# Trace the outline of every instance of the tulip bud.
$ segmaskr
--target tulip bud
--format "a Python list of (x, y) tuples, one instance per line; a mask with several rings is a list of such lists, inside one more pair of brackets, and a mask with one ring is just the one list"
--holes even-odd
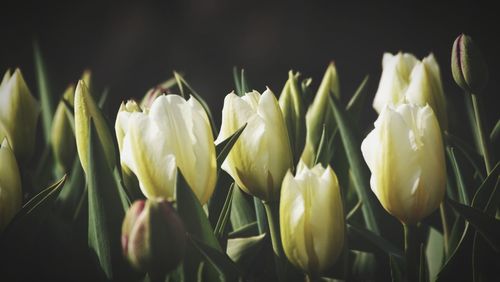
[(103, 115), (93, 99), (84, 81), (80, 80), (75, 91), (74, 104), (75, 133), (77, 150), (83, 168), (86, 173), (88, 170), (88, 158), (89, 136), (89, 126), (90, 118), (92, 118), (95, 124), (99, 140), (103, 144), (108, 164), (112, 169), (115, 165), (115, 151), (112, 138)]
[(163, 199), (153, 199), (149, 200), (138, 200), (131, 205), (125, 216), (122, 226), (122, 238), (121, 238), (123, 253), (133, 267), (140, 271), (154, 273), (157, 275), (163, 275), (173, 270), (180, 263), (184, 256), (186, 245), (185, 230), (182, 221), (172, 206), (171, 203)]
[(305, 112), (301, 95), (297, 79), (299, 74), (294, 75), (292, 71), (289, 72), (289, 77), (279, 98), (279, 104), (283, 114), (284, 119), (286, 123), (293, 155), (297, 161), (303, 150), (305, 141)]
[(306, 121), (307, 133), (306, 142), (302, 158), (308, 165), (312, 165), (314, 161), (317, 148), (321, 139), (324, 126), (327, 134), (331, 134), (336, 126), (334, 117), (329, 105), (330, 93), (333, 93), (335, 97), (340, 98), (340, 90), (338, 76), (334, 63), (333, 62), (329, 64), (327, 69), (314, 99), (306, 114)]
[[(58, 166), (63, 171), (67, 171), (72, 165), (74, 159), (76, 146), (75, 139), (71, 123), (73, 122), (66, 113), (67, 109), (62, 99), (58, 104), (52, 123), (51, 136), (50, 136), (53, 153)], [(69, 103), (72, 107), (74, 103), (74, 86), (70, 85), (63, 94), (63, 99)]]
[(22, 75), (20, 70), (17, 68), (11, 77), (8, 70), (3, 78), (0, 88), (0, 135), (7, 138), (17, 158), (23, 161), (27, 161), (32, 155), (34, 150), (37, 120), (40, 112), (39, 104), (31, 94)]
[(404, 104), (395, 107), (386, 106), (375, 123), (375, 127), (362, 142), (361, 149), (365, 160), (372, 174), (370, 182), (373, 191), (385, 209), (405, 224), (414, 224), (430, 214), (439, 206), (443, 199), (446, 185), (446, 168), (441, 131), (436, 117), (430, 106), (421, 107), (416, 105)]
[(329, 165), (326, 169), (319, 164), (309, 169), (302, 161), (298, 166), (295, 178), (289, 170), (283, 181), (280, 204), (280, 229), (283, 248), (288, 259), (295, 265), (310, 274), (317, 276), (323, 273), (333, 265), (341, 253), (343, 248), (345, 232), (344, 214), (339, 185), (336, 175)]
[(21, 207), (22, 197), (22, 192), (20, 174), (16, 160), (12, 150), (11, 150), (7, 139), (4, 138), (0, 146), (0, 231), (2, 231), (8, 224)]
[(124, 134), (120, 154), (122, 163), (136, 175), (142, 191), (147, 198), (161, 197), (166, 198), (173, 198), (176, 183), (177, 167), (178, 167), (201, 204), (205, 204), (213, 193), (217, 177), (217, 167), (214, 141), (208, 116), (199, 102), (193, 96), (187, 101), (179, 95), (163, 95), (156, 98), (148, 112), (139, 112), (119, 111), (117, 119), (117, 137), (120, 141), (120, 129)]
[(382, 61), (383, 70), (378, 89), (373, 102), (373, 106), (377, 113), (381, 112), (385, 105), (397, 105), (405, 103), (413, 103), (422, 106), (428, 104), (436, 114), (442, 128), (446, 130), (447, 124), (446, 103), (442, 83), (439, 66), (433, 54), (431, 54), (421, 61), (411, 54), (401, 52), (395, 55), (389, 53), (385, 53)]
[(264, 201), (273, 201), (278, 200), (282, 180), (287, 170), (293, 166), (291, 149), (285, 121), (277, 100), (271, 90), (267, 89), (262, 95), (255, 91), (248, 93), (241, 97), (233, 93), (228, 94), (225, 98), (222, 114), (222, 125), (216, 143), (222, 142), (245, 124), (247, 125), (223, 163), (222, 167), (236, 182), (244, 191)]
[(475, 45), (470, 36), (462, 34), (455, 39), (452, 50), (451, 63), (452, 74), (455, 81), (461, 88), (470, 93), (478, 94), (482, 91), (487, 83), (489, 74), (488, 73), (488, 68), (479, 48)]

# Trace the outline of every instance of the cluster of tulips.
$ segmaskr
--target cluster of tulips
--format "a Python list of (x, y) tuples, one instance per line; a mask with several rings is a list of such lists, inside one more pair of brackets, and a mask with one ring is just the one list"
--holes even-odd
[[(447, 272), (438, 273), (432, 264), (450, 266), (461, 244), (451, 245), (449, 219), (472, 224), (456, 231), (473, 233), (479, 244), (494, 245), (494, 260), (498, 261), (498, 221), (495, 217), (499, 202), (497, 196), (498, 174), (480, 118), (478, 96), (487, 81), (486, 65), (469, 37), (461, 34), (454, 43), (452, 54), (453, 77), (472, 100), (479, 155), (484, 158), (484, 169), (474, 161), (475, 174), (479, 179), (487, 205), (471, 201), (463, 186), (453, 149), (448, 145), (450, 161), (459, 189), (451, 188), (446, 160), (448, 112), (438, 63), (432, 54), (421, 60), (409, 53), (383, 54), (383, 70), (373, 104), (378, 115), (373, 128), (362, 141), (356, 137), (365, 80), (345, 108), (341, 105), (339, 81), (334, 63), (329, 65), (316, 93), (312, 94), (311, 80), (291, 71), (279, 98), (268, 88), (261, 93), (249, 89), (244, 73), (235, 72), (236, 91), (225, 96), (220, 131), (206, 103), (178, 73), (171, 79), (147, 92), (141, 101), (129, 100), (121, 104), (115, 120), (113, 134), (100, 102), (92, 95), (90, 74), (86, 72), (76, 86), (67, 87), (53, 114), (46, 95), (41, 97), (41, 107), (31, 93), (19, 70), (6, 72), (0, 85), (0, 224), (2, 256), (10, 251), (9, 245), (17, 240), (26, 244), (17, 234), (30, 230), (32, 224), (54, 215), (81, 224), (87, 235), (87, 248), (97, 259), (93, 261), (105, 280), (125, 281), (242, 280), (318, 281), (332, 279), (387, 279), (375, 267), (387, 267), (393, 280), (423, 281), (447, 276)], [(41, 168), (50, 167), (48, 177), (37, 177), (43, 173), (27, 173), (35, 151), (36, 127), (41, 112), (49, 156), (41, 154)], [(399, 227), (387, 213), (404, 225), (404, 249), (383, 237), (385, 227)], [(61, 179), (42, 191), (33, 187), (53, 178)], [(178, 87), (180, 94), (169, 93), (174, 86)], [(484, 220), (493, 227), (484, 231)], [(433, 245), (439, 238), (445, 240), (438, 245)], [(386, 265), (375, 258), (386, 258)], [(366, 164), (371, 174), (367, 180)], [(42, 71), (37, 78), (44, 80)]]

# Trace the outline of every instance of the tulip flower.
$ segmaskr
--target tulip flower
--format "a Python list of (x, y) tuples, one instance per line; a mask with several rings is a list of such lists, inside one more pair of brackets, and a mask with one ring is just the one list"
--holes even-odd
[(306, 272), (315, 276), (321, 274), (334, 264), (342, 251), (344, 242), (345, 231), (344, 214), (339, 185), (336, 175), (330, 166), (323, 168), (320, 163), (310, 169), (302, 161), (298, 167), (295, 177), (289, 170), (283, 181), (280, 204), (280, 222), (281, 238), (285, 254), (292, 263)]
[(4, 76), (0, 85), (0, 138), (6, 137), (16, 156), (20, 161), (27, 161), (32, 155), (34, 150), (37, 120), (40, 112), (39, 104), (31, 94), (22, 75), (20, 70), (16, 69), (12, 76), (8, 70)]
[(487, 65), (478, 47), (475, 45), (470, 36), (461, 33), (454, 42), (452, 52), (451, 63), (451, 67), (454, 80), (461, 88), (470, 93), (479, 94), (486, 85), (489, 77)]
[[(214, 141), (208, 117), (200, 103), (193, 96), (187, 101), (179, 95), (163, 95), (155, 99), (148, 112), (136, 112), (120, 111), (117, 118), (117, 122), (123, 122), (122, 128), (124, 135), (121, 147), (121, 160), (138, 178), (141, 190), (147, 198), (163, 197), (168, 198), (173, 198), (175, 189), (177, 168), (178, 167), (201, 204), (205, 204), (213, 193), (217, 177), (216, 158)], [(120, 138), (117, 128), (118, 140)]]
[[(50, 139), (54, 156), (59, 168), (63, 171), (67, 171), (71, 166), (74, 159), (76, 146), (75, 139), (71, 123), (74, 122), (68, 118), (67, 111), (64, 101), (61, 100), (58, 105), (53, 119)], [(63, 94), (63, 99), (69, 103), (69, 105), (73, 105), (74, 101), (74, 86), (70, 85)]]
[(438, 208), (444, 197), (446, 178), (446, 170), (441, 131), (436, 117), (430, 106), (421, 107), (416, 105), (403, 104), (395, 107), (386, 105), (375, 123), (375, 127), (362, 142), (361, 149), (365, 160), (372, 174), (370, 182), (373, 191), (384, 208), (391, 214), (406, 224), (415, 224)]
[(8, 143), (7, 139), (4, 139), (0, 146), (0, 231), (4, 229), (21, 207), (22, 198), (21, 179), (16, 159)]
[(221, 166), (236, 182), (245, 192), (257, 197), (264, 201), (273, 201), (278, 199), (282, 180), (287, 170), (292, 167), (292, 154), (286, 125), (277, 100), (271, 90), (267, 89), (262, 95), (255, 90), (240, 97), (232, 92), (225, 97), (222, 115), (222, 125), (216, 143), (222, 142), (246, 123), (246, 127)]
[(327, 136), (331, 135), (336, 125), (329, 104), (330, 94), (333, 93), (336, 98), (340, 98), (340, 89), (337, 71), (333, 62), (329, 64), (329, 65), (325, 73), (315, 97), (306, 114), (306, 120), (307, 136), (303, 154), (301, 159), (309, 165), (313, 165), (317, 153), (316, 151), (321, 139), (323, 128), (325, 128)]
[(109, 131), (103, 115), (91, 95), (84, 81), (80, 80), (76, 88), (74, 100), (75, 135), (78, 154), (84, 171), (88, 171), (88, 165), (89, 131), (89, 126), (90, 118), (92, 118), (96, 128), (98, 137), (103, 146), (107, 161), (110, 167), (114, 169), (115, 163), (115, 149), (112, 137)]
[(396, 105), (404, 103), (411, 103), (423, 106), (427, 104), (432, 108), (440, 123), (441, 128), (446, 129), (447, 125), (446, 103), (443, 90), (439, 66), (433, 54), (431, 54), (421, 61), (411, 54), (401, 52), (395, 55), (388, 53), (384, 54), (382, 63), (383, 70), (378, 89), (373, 102), (373, 106), (377, 113), (381, 112), (385, 105)]
[(180, 262), (184, 256), (186, 245), (185, 230), (182, 221), (171, 204), (171, 203), (163, 199), (154, 199), (150, 200), (138, 200), (131, 205), (125, 216), (122, 226), (122, 236), (121, 240), (123, 253), (133, 267), (140, 271), (153, 273), (156, 275), (163, 275), (174, 269)]

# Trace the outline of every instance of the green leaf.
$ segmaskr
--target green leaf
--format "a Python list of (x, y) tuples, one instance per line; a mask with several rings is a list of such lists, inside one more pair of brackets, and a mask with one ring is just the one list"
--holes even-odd
[(238, 139), (247, 125), (247, 123), (246, 123), (230, 136), (224, 140), (220, 143), (216, 145), (217, 163), (217, 167), (220, 168), (222, 164)]
[(446, 150), (449, 159), (454, 173), (458, 190), (460, 197), (459, 197), (462, 203), (463, 203), (469, 206), (470, 202), (467, 190), (465, 186), (464, 180), (463, 180), (461, 171), (455, 156), (454, 148), (452, 147), (447, 147)]
[(220, 250), (216, 249), (193, 237), (188, 235), (188, 241), (199, 253), (205, 260), (208, 263), (218, 271), (218, 277), (217, 281), (237, 281), (240, 276), (240, 272), (236, 264), (224, 253)]
[[(212, 132), (215, 136), (218, 132), (218, 131), (212, 114), (210, 108), (204, 99), (188, 84), (180, 73), (174, 71), (174, 76), (182, 96), (185, 98), (189, 94), (193, 95), (196, 100), (201, 104), (207, 114), (208, 117), (212, 128)], [(188, 90), (184, 90), (184, 85), (187, 89)], [(186, 91), (189, 90), (189, 92)]]
[(498, 252), (500, 251), (500, 221), (489, 215), (477, 209), (459, 203), (452, 200), (448, 200), (448, 203), (465, 219), (475, 228), (494, 249)]
[(496, 123), (493, 129), (490, 134), (490, 139), (492, 144), (496, 142), (500, 133), (500, 118)]
[(230, 217), (230, 214), (232, 202), (232, 198), (234, 187), (234, 182), (230, 187), (228, 193), (218, 220), (214, 231), (216, 237), (219, 239), (223, 238), (225, 228), (228, 221)]
[(334, 97), (331, 95), (330, 103), (339, 131), (349, 164), (353, 174), (354, 186), (359, 198), (363, 203), (362, 207), (363, 217), (368, 228), (370, 230), (376, 234), (380, 234), (379, 228), (376, 215), (378, 214), (376, 207), (377, 203), (375, 198), (369, 187), (370, 186), (367, 180), (369, 179), (369, 174), (361, 156), (361, 143), (355, 136), (353, 130), (354, 127), (350, 124), (345, 111), (339, 107), (338, 107)]
[(255, 213), (258, 225), (259, 234), (267, 233), (269, 228), (268, 227), (267, 215), (266, 214), (265, 208), (262, 202), (259, 198), (255, 197), (253, 197)]
[(480, 186), (477, 190), (473, 198), (472, 203), (472, 207), (485, 211), (491, 215), (496, 211), (496, 207), (494, 204), (498, 205), (498, 198), (500, 194), (500, 189), (498, 189), (500, 173), (500, 162), (498, 162), (493, 169)]
[(242, 238), (237, 238), (228, 240), (227, 252), (230, 258), (237, 264), (242, 268), (248, 271), (251, 271), (250, 267), (256, 258), (258, 258), (264, 248), (266, 242), (266, 238), (267, 234), (264, 233), (259, 235), (250, 237)]
[(233, 231), (228, 234), (228, 238), (231, 239), (245, 237), (250, 237), (259, 235), (258, 223), (255, 221), (251, 223), (250, 223), (239, 228)]
[(112, 170), (109, 166), (105, 156), (103, 146), (99, 139), (96, 128), (92, 119), (90, 119), (89, 128), (89, 149), (88, 147), (89, 170), (86, 179), (88, 187), (88, 206), (89, 210), (88, 225), (88, 243), (90, 248), (94, 251), (100, 266), (109, 280), (120, 280), (126, 277), (126, 271), (121, 271), (125, 264), (123, 259), (120, 240), (121, 236), (121, 226), (124, 215), (124, 210), (120, 198), (119, 192), (114, 180)]
[(346, 109), (351, 115), (359, 120), (359, 117), (362, 110), (366, 95), (369, 78), (369, 75), (366, 75), (351, 98), (348, 103)]
[(442, 265), (444, 257), (444, 239), (443, 235), (433, 228), (430, 228), (428, 237), (427, 241), (426, 252), (426, 259), (428, 263), (430, 281), (435, 281), (438, 273)]
[(249, 196), (241, 190), (236, 183), (233, 190), (233, 197), (230, 216), (231, 221), (233, 230), (236, 230), (251, 223), (256, 222), (256, 218), (254, 209), (253, 204), (253, 197)]
[(55, 112), (53, 99), (52, 98), (52, 93), (50, 88), (46, 65), (39, 46), (37, 42), (34, 42), (34, 57), (35, 71), (37, 86), (39, 92), (42, 111), (41, 110), (42, 119), (43, 131), (46, 143), (47, 144), (50, 142), (51, 126), (54, 113)]
[(369, 230), (349, 223), (347, 224), (347, 228), (349, 239), (349, 247), (356, 249), (360, 251), (371, 252), (381, 251), (389, 255), (400, 258), (403, 258), (403, 252), (398, 248), (388, 241)]
[(455, 147), (466, 157), (469, 162), (474, 168), (482, 180), (484, 180), (482, 159), (475, 149), (468, 145), (467, 143), (456, 136), (447, 132), (446, 131), (444, 135), (447, 143)]

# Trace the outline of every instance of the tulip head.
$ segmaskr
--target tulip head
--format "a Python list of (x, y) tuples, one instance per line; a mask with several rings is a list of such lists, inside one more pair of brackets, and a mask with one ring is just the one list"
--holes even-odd
[(246, 123), (246, 127), (232, 148), (222, 165), (222, 169), (229, 173), (236, 182), (245, 192), (257, 197), (264, 201), (274, 201), (278, 199), (282, 180), (287, 170), (292, 167), (292, 154), (285, 122), (277, 100), (272, 92), (268, 88), (262, 95), (255, 91), (248, 93), (241, 97), (233, 93), (228, 94), (225, 98), (222, 115), (222, 125), (216, 143), (222, 142)]
[(306, 123), (307, 133), (306, 142), (302, 158), (308, 165), (312, 165), (314, 161), (317, 148), (321, 139), (323, 128), (325, 128), (327, 134), (331, 134), (336, 126), (332, 111), (331, 110), (329, 104), (330, 94), (333, 93), (336, 98), (340, 98), (340, 91), (338, 75), (334, 64), (332, 61), (328, 66), (317, 92), (312, 103), (308, 109), (306, 115)]
[(163, 199), (151, 199), (149, 200), (138, 200), (131, 205), (125, 216), (122, 226), (122, 236), (121, 240), (123, 253), (133, 267), (140, 271), (166, 274), (175, 268), (180, 262), (184, 256), (186, 245), (185, 230), (182, 222), (170, 202)]
[(303, 150), (306, 136), (305, 121), (305, 112), (300, 90), (298, 83), (298, 79), (299, 73), (295, 74), (290, 70), (288, 79), (279, 98), (279, 103), (287, 128), (295, 164)]
[(461, 88), (470, 93), (479, 94), (487, 83), (489, 75), (487, 66), (479, 48), (475, 45), (470, 36), (461, 33), (454, 42), (452, 51), (451, 64), (452, 74), (455, 81)]
[(323, 273), (334, 264), (342, 251), (344, 242), (345, 231), (344, 214), (339, 185), (336, 175), (329, 165), (326, 169), (319, 164), (309, 169), (302, 161), (298, 166), (296, 176), (289, 171), (283, 179), (280, 203), (280, 225), (281, 237), (285, 254), (294, 265), (311, 274), (318, 275)]
[[(76, 146), (75, 139), (71, 123), (72, 122), (69, 118), (66, 112), (68, 110), (63, 101), (61, 100), (58, 105), (53, 119), (50, 139), (52, 148), (57, 165), (61, 168), (62, 171), (68, 171), (72, 164), (74, 159)], [(63, 98), (69, 105), (74, 106), (74, 86), (70, 85), (63, 94)]]
[(177, 167), (180, 169), (188, 184), (202, 205), (208, 201), (214, 190), (217, 176), (216, 157), (214, 141), (208, 116), (199, 102), (193, 96), (187, 101), (179, 95), (162, 95), (155, 99), (148, 112), (135, 112), (121, 111), (118, 115), (117, 122), (123, 121), (122, 129), (124, 134), (120, 152), (122, 163), (136, 175), (142, 191), (147, 198), (161, 197), (166, 198), (173, 198), (176, 184)]
[(0, 137), (6, 137), (17, 158), (22, 161), (27, 161), (32, 155), (34, 150), (37, 120), (40, 112), (40, 106), (29, 90), (23, 77), (20, 70), (17, 68), (11, 76), (8, 70), (1, 81), (0, 88)]
[(0, 231), (2, 231), (8, 224), (21, 207), (22, 199), (22, 192), (20, 175), (16, 159), (8, 143), (7, 139), (4, 138), (0, 146)]
[(115, 165), (115, 149), (112, 137), (102, 112), (98, 107), (90, 93), (84, 81), (80, 80), (76, 88), (74, 99), (74, 108), (75, 130), (76, 144), (79, 157), (83, 168), (86, 173), (88, 170), (88, 159), (89, 137), (89, 126), (90, 118), (92, 118), (96, 128), (98, 137), (103, 146), (108, 164), (112, 169)]
[(444, 196), (446, 181), (446, 169), (441, 131), (436, 117), (430, 106), (421, 107), (416, 105), (403, 104), (395, 107), (386, 106), (375, 123), (375, 127), (362, 142), (361, 149), (365, 160), (372, 174), (370, 180), (371, 188), (385, 209), (392, 215), (407, 224), (416, 223), (434, 211), (440, 204)]
[(397, 105), (405, 103), (411, 103), (423, 106), (427, 104), (433, 109), (440, 123), (441, 128), (446, 129), (447, 125), (446, 104), (442, 83), (439, 66), (433, 54), (426, 57), (421, 61), (411, 54), (401, 52), (395, 55), (386, 52), (383, 57), (383, 70), (378, 89), (373, 102), (373, 106), (377, 113), (381, 112), (385, 105)]

